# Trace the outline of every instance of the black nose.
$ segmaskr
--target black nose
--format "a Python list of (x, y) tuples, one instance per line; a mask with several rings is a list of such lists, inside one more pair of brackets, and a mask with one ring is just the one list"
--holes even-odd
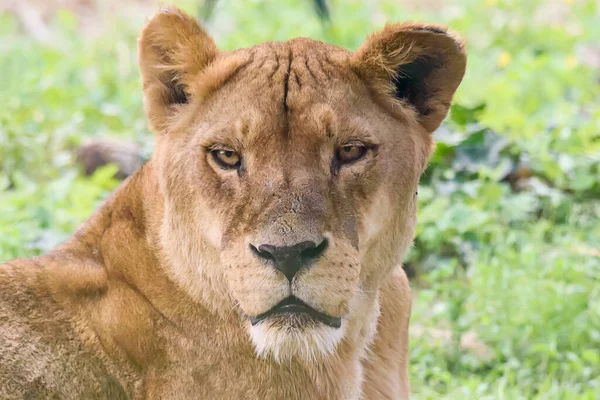
[(277, 246), (266, 244), (261, 245), (257, 248), (251, 245), (252, 251), (259, 257), (263, 259), (268, 260), (274, 264), (275, 268), (283, 273), (290, 282), (298, 271), (310, 265), (323, 253), (327, 246), (327, 240), (325, 239), (318, 245), (311, 241), (306, 241), (290, 246)]

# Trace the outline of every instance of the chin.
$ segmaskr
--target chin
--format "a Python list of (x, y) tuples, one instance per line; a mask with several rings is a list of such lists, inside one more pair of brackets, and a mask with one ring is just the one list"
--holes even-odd
[(345, 321), (341, 321), (341, 327), (332, 327), (302, 315), (275, 316), (249, 327), (250, 336), (258, 357), (265, 358), (271, 358), (279, 363), (286, 362), (293, 360), (315, 363), (334, 354), (345, 333)]

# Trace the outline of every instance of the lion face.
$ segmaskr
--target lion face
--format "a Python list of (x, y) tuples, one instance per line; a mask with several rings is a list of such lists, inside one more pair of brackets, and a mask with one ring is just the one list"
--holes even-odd
[(152, 127), (159, 134), (153, 162), (157, 169), (166, 208), (160, 235), (170, 276), (194, 297), (219, 313), (238, 312), (259, 354), (280, 359), (296, 356), (310, 360), (332, 353), (344, 338), (371, 329), (377, 315), (377, 290), (411, 244), (415, 227), (417, 185), (432, 147), (431, 133), (445, 116), (453, 94), (464, 72), (463, 46), (440, 29), (411, 25), (392, 25), (370, 38), (356, 54), (305, 38), (282, 43), (269, 43), (229, 53), (220, 53), (195, 21), (174, 9), (155, 16), (145, 28), (140, 39), (140, 64), (144, 83), (145, 105)]

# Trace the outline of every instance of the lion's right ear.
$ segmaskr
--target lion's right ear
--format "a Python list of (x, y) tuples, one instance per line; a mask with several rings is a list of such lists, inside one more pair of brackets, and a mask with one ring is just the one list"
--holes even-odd
[(163, 9), (151, 18), (142, 31), (138, 40), (139, 60), (144, 96), (144, 105), (151, 129), (158, 133), (162, 133), (166, 130), (169, 118), (176, 110), (179, 105), (188, 103), (193, 94), (190, 89), (193, 81), (204, 68), (216, 58), (218, 51), (214, 42), (200, 26), (196, 20), (175, 8)]

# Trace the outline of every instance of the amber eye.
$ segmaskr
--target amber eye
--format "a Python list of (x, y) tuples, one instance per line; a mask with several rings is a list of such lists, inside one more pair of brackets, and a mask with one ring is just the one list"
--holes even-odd
[(338, 149), (336, 156), (338, 160), (342, 163), (350, 163), (358, 160), (364, 156), (367, 150), (365, 146), (350, 144), (351, 145), (346, 145)]
[(241, 158), (239, 154), (233, 150), (221, 149), (216, 149), (211, 151), (212, 156), (216, 163), (223, 168), (227, 169), (231, 169), (238, 168), (240, 165)]

